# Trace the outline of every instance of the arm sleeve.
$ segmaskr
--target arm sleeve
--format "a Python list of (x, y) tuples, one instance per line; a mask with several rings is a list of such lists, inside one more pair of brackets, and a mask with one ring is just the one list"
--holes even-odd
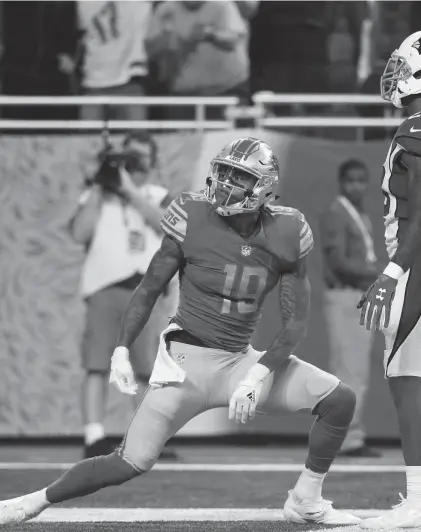
[(180, 243), (183, 243), (187, 233), (187, 229), (188, 215), (184, 203), (182, 207), (180, 199), (179, 197), (172, 201), (166, 210), (161, 221), (161, 227), (165, 234), (176, 240)]
[(299, 259), (301, 259), (306, 256), (307, 256), (309, 252), (313, 249), (314, 245), (313, 233), (310, 227), (303, 214), (300, 212), (299, 221), (299, 229), (300, 231), (299, 236), (300, 240), (299, 247)]

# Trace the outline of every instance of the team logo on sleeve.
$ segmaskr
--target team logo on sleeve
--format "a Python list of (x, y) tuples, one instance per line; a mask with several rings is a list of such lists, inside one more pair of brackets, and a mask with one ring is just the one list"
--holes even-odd
[(188, 215), (186, 211), (179, 205), (175, 199), (167, 208), (161, 221), (161, 227), (165, 233), (169, 235), (177, 240), (182, 243), (186, 235), (187, 229), (187, 225)]
[(241, 254), (244, 256), (249, 256), (251, 254), (252, 250), (251, 246), (249, 245), (242, 245), (241, 248)]

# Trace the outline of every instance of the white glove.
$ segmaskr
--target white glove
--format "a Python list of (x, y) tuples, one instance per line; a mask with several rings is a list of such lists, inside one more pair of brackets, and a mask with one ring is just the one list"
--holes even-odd
[(248, 372), (245, 378), (238, 385), (231, 398), (229, 405), (229, 419), (235, 419), (238, 424), (240, 422), (245, 423), (250, 419), (254, 419), (257, 405), (262, 391), (264, 378), (271, 372), (268, 368), (262, 364), (256, 363)]
[(114, 384), (124, 394), (136, 395), (138, 386), (135, 380), (134, 373), (129, 358), (129, 351), (126, 347), (120, 346), (115, 348), (111, 360), (111, 369), (109, 382)]

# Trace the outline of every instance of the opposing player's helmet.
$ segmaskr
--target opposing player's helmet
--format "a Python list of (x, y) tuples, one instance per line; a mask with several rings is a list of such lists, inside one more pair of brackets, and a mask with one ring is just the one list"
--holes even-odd
[(387, 64), (381, 79), (381, 95), (384, 100), (391, 101), (398, 109), (404, 106), (401, 101), (404, 97), (421, 93), (421, 30), (412, 34), (404, 40), (398, 49), (393, 52)]
[(206, 182), (205, 194), (209, 202), (214, 205), (217, 213), (223, 216), (231, 216), (236, 214), (256, 211), (276, 198), (275, 192), (279, 179), (279, 165), (276, 157), (268, 144), (255, 138), (245, 137), (234, 141), (224, 147), (211, 162), (208, 176)]

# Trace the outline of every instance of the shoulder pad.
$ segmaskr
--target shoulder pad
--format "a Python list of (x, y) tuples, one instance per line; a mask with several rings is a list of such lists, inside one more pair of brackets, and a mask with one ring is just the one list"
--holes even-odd
[(304, 257), (313, 249), (314, 245), (314, 240), (312, 231), (309, 225), (304, 216), (300, 211), (295, 211), (298, 213), (299, 227), (300, 231), (299, 235), (300, 241), (300, 252), (299, 257), (300, 259)]
[(160, 224), (161, 228), (164, 232), (166, 234), (181, 243), (183, 242), (187, 232), (187, 228), (188, 214), (183, 202), (181, 200), (181, 195), (171, 202), (164, 213), (163, 217)]
[(403, 121), (395, 135), (395, 142), (399, 144), (405, 151), (421, 156), (421, 113), (417, 113)]
[(193, 202), (203, 201), (208, 202), (203, 192), (183, 192), (175, 199), (169, 205), (166, 210), (161, 221), (161, 227), (164, 233), (182, 243), (184, 240), (187, 233), (187, 229), (189, 218), (189, 211), (191, 214), (191, 207)]

